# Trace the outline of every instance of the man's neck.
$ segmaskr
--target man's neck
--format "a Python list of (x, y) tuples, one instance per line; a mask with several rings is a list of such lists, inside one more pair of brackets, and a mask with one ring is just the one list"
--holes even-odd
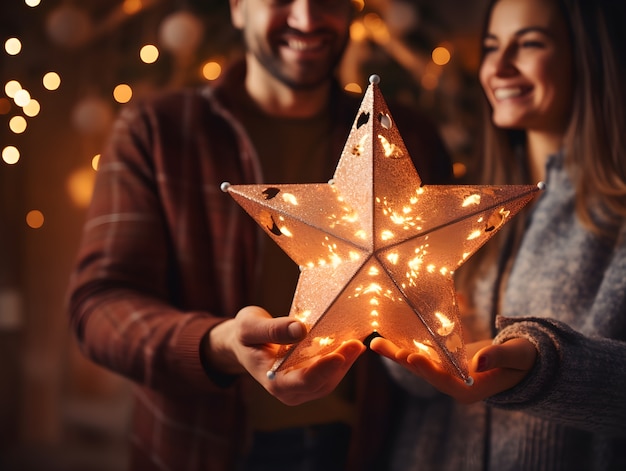
[(326, 108), (331, 85), (330, 79), (317, 87), (305, 89), (295, 89), (276, 79), (265, 71), (255, 70), (261, 66), (249, 63), (245, 83), (246, 90), (256, 105), (268, 115), (286, 118), (309, 118), (317, 115)]

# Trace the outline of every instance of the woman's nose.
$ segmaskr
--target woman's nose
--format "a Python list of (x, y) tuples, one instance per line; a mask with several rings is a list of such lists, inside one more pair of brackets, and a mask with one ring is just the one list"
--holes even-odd
[(517, 68), (515, 64), (515, 52), (516, 54), (515, 47), (512, 46), (503, 48), (495, 53), (494, 62), (494, 71), (496, 75), (501, 76), (508, 76), (513, 75), (517, 73)]

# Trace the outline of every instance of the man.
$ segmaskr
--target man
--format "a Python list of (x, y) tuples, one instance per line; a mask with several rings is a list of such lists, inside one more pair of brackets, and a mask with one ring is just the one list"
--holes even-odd
[[(345, 49), (352, 13), (351, 0), (230, 0), (232, 22), (243, 34), (246, 47), (245, 62), (232, 68), (215, 87), (179, 91), (123, 111), (101, 160), (94, 195), (70, 288), (70, 318), (84, 352), (97, 362), (134, 380), (135, 403), (132, 438), (132, 470), (183, 470), (324, 469), (376, 469), (388, 419), (389, 389), (378, 359), (360, 341), (349, 342), (310, 366), (268, 379), (266, 373), (273, 362), (277, 344), (295, 343), (306, 334), (302, 324), (286, 316), (297, 277), (297, 268), (229, 197), (220, 192), (220, 183), (326, 182), (333, 172), (360, 102), (340, 92), (332, 74)], [(441, 181), (449, 176), (450, 166), (430, 124), (413, 115), (405, 121), (424, 133), (404, 136), (407, 146), (417, 160), (417, 168), (425, 182)], [(397, 115), (392, 111), (401, 131), (408, 132)]]

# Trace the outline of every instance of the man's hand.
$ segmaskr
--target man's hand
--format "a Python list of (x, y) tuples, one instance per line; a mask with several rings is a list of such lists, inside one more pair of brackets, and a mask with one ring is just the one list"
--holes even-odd
[(369, 344), (372, 350), (402, 365), (410, 371), (424, 379), (440, 391), (455, 398), (459, 402), (467, 404), (483, 400), (493, 395), (511, 388), (518, 384), (527, 374), (534, 365), (537, 354), (535, 347), (527, 340), (520, 338), (510, 340), (500, 345), (493, 345), (490, 340), (470, 344), (466, 346), (468, 356), (470, 360), (469, 371), (474, 381), (473, 386), (468, 386), (459, 378), (451, 375), (439, 365), (429, 360), (426, 356), (406, 350), (400, 349), (391, 342), (383, 338), (376, 338)]
[(266, 375), (274, 363), (279, 346), (298, 342), (306, 336), (306, 328), (304, 324), (290, 317), (273, 318), (269, 313), (260, 307), (249, 306), (244, 308), (232, 319), (227, 320), (213, 328), (209, 334), (208, 348), (204, 353), (211, 367), (224, 373), (235, 374), (247, 372), (255, 378), (269, 392), (287, 405), (296, 405), (325, 396), (332, 392), (356, 360), (367, 349), (362, 343), (356, 340), (349, 341), (338, 347), (335, 351), (299, 368), (280, 372), (271, 381)]

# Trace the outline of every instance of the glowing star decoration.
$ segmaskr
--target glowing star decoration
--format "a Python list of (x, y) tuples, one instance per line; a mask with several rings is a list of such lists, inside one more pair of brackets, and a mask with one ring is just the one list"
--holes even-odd
[(364, 97), (332, 180), (321, 184), (241, 185), (222, 184), (222, 189), (228, 192), (261, 226), (265, 231), (300, 267), (300, 275), (289, 315), (302, 321), (308, 327), (308, 336), (295, 345), (281, 346), (276, 361), (268, 375), (298, 366), (335, 350), (341, 343), (351, 339), (364, 340), (374, 333), (387, 338), (399, 347), (422, 353), (471, 385), (453, 281), (454, 271), (461, 265), (530, 201), (539, 189), (535, 186), (473, 186), (423, 185), (378, 88), (379, 77), (374, 75)]

